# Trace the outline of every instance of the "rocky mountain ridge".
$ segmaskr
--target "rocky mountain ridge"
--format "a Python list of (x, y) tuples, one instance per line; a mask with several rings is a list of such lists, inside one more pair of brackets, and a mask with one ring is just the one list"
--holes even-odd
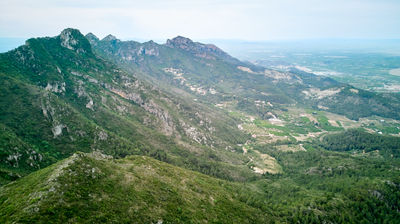
[[(17, 147), (5, 143), (6, 150), (2, 157), (5, 179), (48, 165), (53, 161), (70, 155), (83, 144), (86, 151), (96, 149), (103, 143), (102, 151), (112, 155), (123, 156), (127, 154), (150, 153), (166, 161), (170, 150), (171, 156), (168, 160), (175, 160), (176, 155), (186, 151), (199, 155), (208, 156), (209, 152), (218, 159), (217, 163), (236, 160), (237, 169), (248, 169), (239, 163), (245, 158), (229, 158), (224, 154), (233, 154), (228, 150), (218, 151), (216, 155), (211, 148), (232, 148), (239, 142), (245, 141), (247, 137), (236, 128), (235, 120), (212, 108), (177, 96), (173, 96), (137, 79), (134, 75), (123, 71), (113, 64), (93, 54), (90, 43), (78, 30), (66, 29), (58, 37), (33, 39), (28, 40), (26, 45), (2, 55), (0, 59), (2, 64), (0, 68), (4, 93), (2, 100), (3, 105), (8, 104), (10, 99), (16, 99), (15, 105), (23, 108), (10, 107), (2, 110), (2, 124), (12, 138), (21, 138), (21, 144)], [(32, 164), (31, 148), (43, 159)], [(17, 124), (22, 121), (29, 124), (29, 135), (25, 134), (27, 130)], [(18, 86), (19, 94), (10, 92), (10, 85)], [(28, 113), (35, 111), (35, 116), (24, 116), (19, 112)], [(231, 129), (219, 136), (213, 133)], [(115, 140), (121, 143), (115, 145)], [(232, 177), (238, 175), (231, 173)], [(31, 95), (36, 99), (31, 99)]]
[(238, 61), (213, 46), (194, 42), (182, 37), (170, 40), (169, 45), (150, 42), (121, 41), (110, 35), (102, 40), (91, 34), (84, 36), (77, 29), (65, 29), (57, 37), (32, 38), (19, 48), (0, 55), (0, 186), (0, 222), (9, 223), (142, 223), (235, 223), (395, 223), (399, 218), (399, 204), (400, 140), (397, 136), (399, 109), (398, 96), (364, 91), (328, 78), (296, 70), (280, 72)]
[[(131, 156), (124, 159), (115, 160), (111, 157), (97, 152), (90, 153), (77, 153), (68, 158), (10, 185), (0, 188), (0, 219), (1, 223), (20, 222), (44, 223), (53, 221), (86, 223), (101, 222), (122, 222), (135, 220), (142, 223), (163, 222), (167, 223), (174, 222), (182, 223), (190, 220), (195, 222), (204, 223), (208, 220), (217, 221), (221, 223), (238, 222), (264, 222), (266, 218), (262, 214), (260, 209), (246, 203), (239, 195), (245, 192), (246, 188), (236, 184), (223, 181), (194, 172), (178, 168), (147, 157), (137, 156)], [(223, 185), (229, 186), (233, 191), (226, 191)], [(21, 208), (15, 213), (10, 213), (17, 208)], [(16, 200), (5, 200), (10, 196)], [(205, 214), (200, 208), (207, 210)], [(140, 207), (146, 205), (146, 210)], [(20, 188), (24, 191), (16, 191)]]
[[(400, 115), (396, 110), (400, 105), (400, 97), (395, 94), (382, 94), (365, 91), (356, 88), (336, 81), (331, 78), (294, 70), (287, 72), (281, 72), (264, 68), (234, 59), (218, 48), (212, 45), (198, 43), (184, 37), (179, 36), (168, 41), (163, 46), (152, 42), (140, 43), (133, 41), (122, 41), (115, 43), (108, 41), (102, 41), (95, 43), (94, 50), (105, 59), (113, 61), (126, 69), (133, 71), (142, 71), (146, 75), (141, 76), (156, 85), (170, 85), (164, 89), (168, 91), (177, 88), (204, 100), (215, 104), (219, 104), (226, 100), (227, 96), (234, 98), (239, 95), (242, 101), (251, 101), (243, 103), (254, 105), (254, 101), (264, 101), (283, 106), (290, 104), (297, 104), (301, 107), (311, 107), (318, 110), (323, 110), (344, 115), (351, 119), (355, 120), (373, 115), (398, 119)], [(322, 97), (310, 97), (310, 92), (322, 92), (328, 89), (342, 89), (333, 94)], [(215, 90), (213, 94), (207, 94), (209, 89)], [(266, 113), (269, 111), (259, 111), (259, 116)], [(349, 103), (357, 105), (357, 107), (348, 107)], [(170, 71), (180, 71), (178, 76)], [(259, 110), (255, 108), (251, 110)]]

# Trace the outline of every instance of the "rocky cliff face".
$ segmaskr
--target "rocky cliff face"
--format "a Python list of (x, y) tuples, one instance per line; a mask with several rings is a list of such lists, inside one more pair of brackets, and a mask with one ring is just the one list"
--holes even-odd
[(135, 41), (121, 41), (111, 34), (100, 40), (92, 34), (90, 33), (85, 36), (90, 42), (94, 46), (98, 47), (104, 50), (105, 53), (109, 55), (116, 56), (125, 61), (139, 62), (143, 61), (143, 57), (148, 56), (152, 56), (156, 57), (160, 55), (159, 49), (159, 45), (153, 41), (149, 41), (144, 43), (140, 43)]
[(172, 39), (168, 39), (166, 43), (167, 46), (171, 47), (175, 47), (180, 48), (185, 50), (189, 50), (193, 49), (195, 44), (194, 43), (191, 39), (180, 36), (178, 36)]
[(59, 36), (61, 46), (77, 52), (78, 53), (84, 53), (91, 52), (91, 47), (89, 41), (85, 38), (82, 35), (79, 30), (69, 28), (64, 30), (63, 30)]

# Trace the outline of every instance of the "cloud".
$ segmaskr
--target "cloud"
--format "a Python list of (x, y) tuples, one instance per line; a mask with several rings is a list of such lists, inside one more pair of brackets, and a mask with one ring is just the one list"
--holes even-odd
[(34, 1), (20, 0), (2, 0), (0, 4), (0, 36), (13, 37), (48, 36), (56, 35), (66, 27), (75, 27), (85, 33), (92, 32), (101, 37), (111, 33), (121, 38), (164, 39), (178, 35), (182, 35), (197, 39), (216, 38), (258, 40), (281, 39), (316, 38), (400, 38), (400, 14), (400, 2), (392, 0), (373, 1), (369, 0), (305, 0), (301, 1), (287, 0), (248, 0), (244, 1), (234, 0), (214, 0), (192, 1), (174, 0), (136, 1), (120, 0), (110, 1), (102, 0), (70, 1), (54, 0), (38, 0)]

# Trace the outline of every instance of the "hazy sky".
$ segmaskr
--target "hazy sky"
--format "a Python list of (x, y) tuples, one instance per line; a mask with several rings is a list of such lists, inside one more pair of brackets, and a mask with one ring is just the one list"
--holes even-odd
[(325, 38), (400, 38), (400, 0), (242, 0), (203, 0), (199, 1), (191, 0), (148, 0), (144, 1), (132, 0), (115, 0), (111, 1), (99, 0), (0, 0), (0, 37), (22, 37), (55, 36), (63, 29), (67, 27), (79, 28), (83, 33), (92, 32), (101, 38), (110, 33), (122, 39), (132, 38), (149, 39), (165, 39), (180, 35), (186, 36), (194, 39), (232, 39), (255, 40), (294, 39)]

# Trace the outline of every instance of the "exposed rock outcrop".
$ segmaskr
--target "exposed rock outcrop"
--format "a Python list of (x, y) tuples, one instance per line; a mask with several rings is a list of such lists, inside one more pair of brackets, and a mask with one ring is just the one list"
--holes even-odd
[(79, 30), (70, 28), (66, 28), (68, 29), (63, 30), (59, 36), (61, 46), (67, 48), (67, 49), (76, 51), (78, 53), (87, 53), (91, 52), (91, 46), (88, 40), (81, 34)]

